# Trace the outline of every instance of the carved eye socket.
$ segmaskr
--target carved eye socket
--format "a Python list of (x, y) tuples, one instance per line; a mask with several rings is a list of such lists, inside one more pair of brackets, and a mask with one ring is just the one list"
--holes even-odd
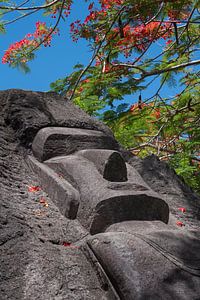
[(127, 170), (125, 162), (123, 158), (119, 152), (111, 150), (91, 149), (87, 149), (89, 150), (83, 150), (78, 152), (77, 154), (82, 156), (93, 162), (100, 173), (103, 177), (105, 179), (108, 181), (115, 182), (123, 182), (127, 181)]
[(113, 152), (109, 157), (105, 165), (103, 177), (109, 181), (120, 182), (128, 181), (127, 180), (127, 170), (125, 162), (121, 155), (117, 152)]

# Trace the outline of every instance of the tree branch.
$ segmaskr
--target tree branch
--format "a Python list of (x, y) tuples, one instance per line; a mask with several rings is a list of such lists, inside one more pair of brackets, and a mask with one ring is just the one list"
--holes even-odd
[(93, 55), (88, 65), (83, 69), (78, 78), (76, 82), (71, 95), (69, 99), (71, 101), (75, 93), (77, 87), (80, 82), (80, 81), (83, 76), (87, 71), (92, 64), (94, 60), (97, 56), (108, 34), (115, 23), (117, 19), (118, 19), (124, 8), (124, 5), (115, 16), (112, 23), (111, 24), (104, 36), (96, 50), (95, 50)]
[(44, 42), (48, 40), (48, 39), (56, 29), (60, 21), (62, 14), (63, 9), (65, 2), (65, 0), (63, 0), (61, 6), (58, 18), (54, 26), (47, 35), (41, 42), (37, 44), (37, 46), (32, 49), (32, 50), (25, 54), (27, 54), (31, 53), (40, 47)]
[(33, 10), (18, 17), (14, 19), (3, 23), (3, 25), (7, 26), (8, 25), (9, 25), (17, 21), (30, 15), (37, 12), (39, 9), (34, 9), (36, 10)]
[(47, 4), (40, 6), (25, 7), (21, 7), (21, 5), (14, 7), (16, 6), (0, 6), (0, 9), (4, 10), (17, 11), (15, 10), (19, 11), (30, 10), (40, 9), (44, 9), (50, 7), (55, 4), (61, 1), (59, 0), (55, 0)]
[(200, 60), (196, 60), (194, 61), (189, 62), (185, 63), (184, 63), (174, 66), (167, 68), (166, 68), (159, 70), (155, 70), (150, 72), (146, 72), (145, 75), (141, 76), (140, 80), (141, 79), (142, 79), (146, 77), (152, 76), (165, 73), (166, 72), (170, 72), (178, 70), (189, 66), (196, 65), (200, 64)]

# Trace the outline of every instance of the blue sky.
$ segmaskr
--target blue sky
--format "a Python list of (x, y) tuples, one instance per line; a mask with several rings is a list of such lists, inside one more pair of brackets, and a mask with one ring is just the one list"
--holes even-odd
[[(74, 3), (71, 16), (60, 26), (60, 36), (54, 36), (51, 47), (46, 48), (42, 47), (39, 51), (36, 52), (36, 58), (29, 65), (32, 72), (25, 74), (16, 69), (11, 68), (7, 65), (0, 64), (0, 72), (1, 76), (0, 85), (0, 90), (15, 88), (19, 88), (27, 90), (42, 91), (48, 91), (50, 83), (59, 78), (62, 78), (71, 73), (75, 64), (80, 63), (87, 65), (92, 54), (86, 42), (82, 40), (77, 43), (72, 42), (69, 32), (69, 26), (72, 21), (82, 18), (83, 19), (87, 12), (88, 2), (87, 4), (84, 0), (74, 1)], [(7, 33), (0, 36), (0, 54), (2, 59), (5, 50), (8, 49), (9, 45), (24, 38), (27, 33), (31, 33), (35, 31), (35, 24), (38, 20), (47, 21), (38, 13), (7, 26)], [(155, 82), (149, 90), (143, 92), (143, 96), (147, 98), (153, 95), (156, 91), (158, 87), (158, 82)], [(171, 96), (178, 92), (176, 88), (170, 88), (167, 86), (163, 88), (163, 96)], [(131, 103), (137, 102), (138, 94), (126, 97), (125, 100)]]
[[(72, 42), (69, 32), (69, 24), (75, 19), (79, 18), (84, 15), (85, 9), (88, 5), (83, 1), (81, 1), (81, 5), (78, 5), (78, 1), (74, 1), (77, 3), (74, 5), (73, 14), (64, 22), (62, 22), (60, 36), (54, 36), (51, 47), (46, 48), (42, 47), (36, 54), (36, 59), (29, 64), (31, 72), (27, 74), (24, 74), (18, 70), (11, 68), (7, 65), (0, 63), (0, 72), (1, 76), (0, 85), (0, 90), (12, 88), (20, 88), (28, 90), (32, 90), (49, 91), (49, 84), (59, 78), (62, 78), (72, 71), (73, 66), (78, 62), (86, 64), (89, 60), (91, 54), (86, 42), (82, 41), (76, 43)], [(0, 35), (0, 53), (1, 59), (4, 53), (4, 50), (8, 49), (9, 45), (24, 38), (27, 33), (31, 33), (35, 31), (35, 24), (38, 20), (45, 21), (45, 18), (41, 19), (41, 15), (39, 13), (14, 23), (6, 27), (7, 33), (3, 35)]]

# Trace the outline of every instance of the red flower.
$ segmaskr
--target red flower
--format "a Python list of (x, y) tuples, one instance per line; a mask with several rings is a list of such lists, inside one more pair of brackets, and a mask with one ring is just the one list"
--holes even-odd
[(62, 245), (66, 247), (72, 246), (71, 245), (71, 243), (63, 241)]
[(186, 212), (186, 209), (184, 207), (180, 207), (179, 209), (178, 207), (178, 210), (184, 213)]
[(79, 246), (76, 246), (69, 242), (63, 241), (62, 244), (64, 247), (69, 247), (75, 249), (79, 249)]
[(160, 110), (159, 108), (155, 108), (153, 115), (157, 118), (155, 119), (159, 119), (161, 115)]
[(29, 186), (28, 189), (29, 192), (37, 192), (41, 190), (41, 187), (37, 186)]
[(144, 107), (148, 106), (149, 105), (144, 103), (140, 104), (136, 103), (132, 105), (131, 104), (130, 110), (129, 108), (130, 112), (132, 112), (139, 109), (140, 110)]
[(170, 39), (167, 41), (166, 40), (166, 45), (168, 45), (172, 43), (174, 41)]
[(178, 221), (177, 220), (176, 225), (181, 227), (186, 225), (183, 224), (183, 222), (179, 221)]
[(39, 201), (41, 205), (42, 204), (44, 207), (48, 207), (49, 206), (47, 200), (43, 197), (41, 197)]
[(88, 8), (88, 10), (92, 10), (94, 5), (94, 2), (90, 3), (90, 4)]

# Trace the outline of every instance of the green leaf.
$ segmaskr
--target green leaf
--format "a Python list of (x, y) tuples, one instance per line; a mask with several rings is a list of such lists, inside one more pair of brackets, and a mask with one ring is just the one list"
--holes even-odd
[(84, 67), (84, 65), (77, 63), (79, 64), (77, 64), (72, 68), (77, 69), (83, 69)]
[(0, 32), (1, 34), (5, 34), (6, 32), (5, 28), (3, 23), (0, 23)]
[(14, 66), (10, 65), (13, 67), (16, 67), (22, 72), (26, 74), (30, 72), (30, 69), (26, 63), (22, 62), (20, 62), (18, 61)]

